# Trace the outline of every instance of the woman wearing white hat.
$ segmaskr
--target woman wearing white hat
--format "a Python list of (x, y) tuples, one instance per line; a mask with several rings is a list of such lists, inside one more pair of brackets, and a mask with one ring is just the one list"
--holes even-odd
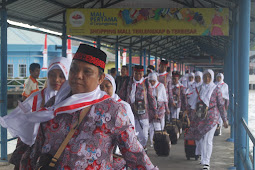
[(165, 125), (165, 113), (170, 113), (168, 106), (168, 102), (166, 92), (165, 86), (162, 83), (158, 82), (157, 75), (155, 72), (148, 74), (148, 79), (151, 85), (153, 93), (152, 93), (155, 98), (156, 98), (157, 102), (157, 109), (156, 113), (151, 110), (149, 112), (149, 117), (150, 127), (149, 134), (150, 132), (150, 136), (151, 148), (153, 145), (153, 139), (154, 131), (157, 130), (155, 131), (163, 130)]
[(224, 101), (220, 90), (213, 82), (214, 76), (214, 72), (210, 69), (203, 72), (203, 84), (196, 88), (196, 93), (193, 94), (193, 101), (191, 107), (194, 117), (191, 122), (191, 126), (186, 135), (185, 139), (195, 140), (200, 143), (201, 155), (201, 162), (204, 170), (210, 170), (210, 158), (212, 153), (213, 139), (216, 128), (219, 121), (219, 117), (221, 117), (224, 123), (224, 127), (227, 128), (228, 124), (227, 116), (224, 110)]

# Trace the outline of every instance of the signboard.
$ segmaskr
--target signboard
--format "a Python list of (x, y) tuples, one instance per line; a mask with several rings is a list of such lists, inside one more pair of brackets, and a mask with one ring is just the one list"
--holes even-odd
[(70, 35), (175, 35), (173, 36), (179, 35), (204, 36), (208, 35), (213, 36), (229, 36), (229, 10), (226, 8), (155, 8), (126, 9), (67, 9), (67, 34)]

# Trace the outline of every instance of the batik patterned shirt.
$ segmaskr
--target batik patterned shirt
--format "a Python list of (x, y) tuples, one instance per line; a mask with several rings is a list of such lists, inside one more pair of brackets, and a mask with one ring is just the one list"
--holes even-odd
[[(158, 169), (155, 168), (146, 154), (143, 148), (136, 138), (134, 128), (131, 124), (129, 119), (123, 106), (112, 99), (108, 99), (93, 105), (83, 120), (58, 160), (55, 167), (59, 170), (65, 169), (66, 170), (71, 169), (84, 170), (112, 170), (113, 158), (112, 154), (114, 146), (117, 144), (128, 166), (134, 169)], [(22, 157), (20, 169), (35, 169), (36, 162), (39, 156), (43, 153), (55, 154), (69, 132), (73, 125), (79, 118), (80, 110), (73, 113), (63, 113), (58, 115), (53, 119), (47, 122), (41, 124), (37, 138), (34, 145)]]

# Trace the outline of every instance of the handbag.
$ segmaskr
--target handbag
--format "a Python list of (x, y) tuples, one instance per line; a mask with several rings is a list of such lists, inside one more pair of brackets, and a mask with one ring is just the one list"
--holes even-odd
[(69, 132), (66, 137), (62, 143), (54, 156), (50, 155), (52, 154), (46, 153), (42, 154), (38, 159), (36, 165), (36, 170), (56, 170), (55, 164), (56, 164), (59, 158), (65, 149), (70, 140), (74, 134), (76, 130), (79, 126), (82, 121), (85, 117), (89, 110), (91, 106), (87, 106), (89, 107), (84, 108), (81, 112), (77, 122), (76, 121), (74, 125), (72, 128)]
[(199, 100), (200, 100), (196, 105), (196, 115), (198, 118), (202, 118), (202, 119), (206, 118), (208, 112), (208, 108), (204, 102), (200, 99), (200, 94), (199, 96), (200, 90), (199, 93), (196, 87), (196, 91), (198, 95)]

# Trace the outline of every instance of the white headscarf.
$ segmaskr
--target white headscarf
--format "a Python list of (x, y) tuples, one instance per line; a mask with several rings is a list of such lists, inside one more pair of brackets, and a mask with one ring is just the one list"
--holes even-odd
[(137, 84), (142, 84), (145, 79), (144, 78), (143, 76), (139, 81), (136, 81), (134, 77), (133, 78), (133, 82), (131, 91), (130, 95), (130, 99), (131, 103), (134, 103), (135, 102), (135, 98), (136, 88)]
[(115, 93), (116, 89), (116, 84), (114, 79), (111, 75), (107, 74), (105, 74), (105, 80), (109, 80), (111, 83), (113, 87), (113, 93), (111, 97), (115, 99), (117, 101), (123, 104), (127, 112), (127, 116), (128, 116), (130, 120), (132, 125), (135, 127), (135, 122), (134, 115), (130, 106), (128, 103), (120, 99), (120, 97)]
[[(203, 81), (203, 84), (196, 88), (196, 90), (197, 92), (193, 93), (191, 97), (192, 98), (190, 104), (192, 109), (196, 109), (196, 105), (198, 101), (201, 101), (197, 98), (200, 98), (207, 106), (208, 108), (209, 106), (209, 104), (212, 93), (217, 86), (213, 83), (214, 77), (214, 73), (211, 69), (207, 69), (209, 70), (204, 71), (203, 76), (207, 73), (209, 73), (211, 76), (211, 80), (209, 84), (205, 84)], [(199, 94), (199, 96), (198, 97), (197, 91)]]
[(229, 100), (229, 93), (228, 86), (224, 81), (224, 75), (222, 73), (218, 73), (216, 77), (217, 80), (217, 77), (221, 77), (221, 81), (219, 82), (214, 83), (220, 88), (222, 93), (222, 97), (227, 100)]
[(203, 73), (199, 71), (198, 71), (195, 73), (195, 77), (199, 76), (201, 80), (199, 83), (195, 82), (195, 87), (197, 87), (203, 84)]
[[(195, 80), (195, 74), (193, 73), (189, 73), (187, 80), (188, 78), (187, 82), (188, 80), (187, 87), (186, 94), (189, 94), (193, 92), (195, 88), (195, 83), (194, 78)], [(189, 77), (193, 77), (193, 80), (191, 81), (189, 81)]]
[(216, 86), (213, 82), (214, 78), (214, 74), (213, 70), (209, 69), (205, 71), (204, 70), (203, 76), (208, 73), (211, 75), (211, 80), (209, 84), (207, 84), (203, 82), (203, 84), (199, 87), (202, 88), (198, 91), (200, 91), (199, 96), (200, 94), (200, 98), (209, 108), (209, 104), (212, 93), (216, 87)]
[(166, 94), (166, 90), (163, 84), (158, 82), (157, 74), (155, 73), (150, 73), (148, 76), (148, 80), (153, 80), (157, 82), (152, 86), (151, 84), (151, 86), (153, 90), (152, 92), (153, 96), (157, 96), (157, 101), (162, 102), (160, 101), (164, 102), (168, 102)]
[[(47, 76), (48, 75), (50, 71), (56, 69), (60, 69), (63, 73), (65, 77), (66, 80), (68, 80), (68, 76), (70, 68), (71, 62), (72, 61), (64, 57), (56, 57), (50, 61), (48, 68), (48, 72)], [(45, 101), (46, 102), (52, 97), (56, 95), (57, 93), (57, 91), (53, 90), (50, 86), (49, 81), (47, 81), (47, 86), (44, 91)]]

